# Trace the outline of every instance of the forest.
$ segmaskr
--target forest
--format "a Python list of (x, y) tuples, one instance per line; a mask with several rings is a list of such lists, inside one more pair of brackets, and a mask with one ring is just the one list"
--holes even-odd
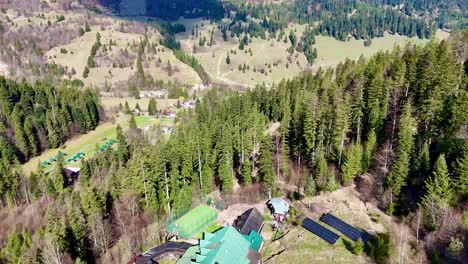
[(25, 83), (17, 83), (0, 76), (0, 160), (0, 204), (4, 205), (16, 203), (18, 197), (15, 197), (16, 189), (19, 183), (18, 172), (16, 168), (18, 165), (50, 148), (56, 148), (60, 146), (68, 139), (79, 134), (84, 134), (96, 127), (101, 119), (98, 98), (96, 93), (90, 90), (82, 90), (72, 87), (57, 88), (43, 83), (32, 85)]
[[(280, 194), (279, 181), (295, 186), (307, 197), (355, 183), (360, 193), (390, 215), (395, 215), (412, 224), (419, 215), (422, 223), (412, 227), (419, 233), (429, 258), (436, 260), (452, 239), (462, 240), (462, 226), (467, 217), (459, 205), (468, 200), (468, 147), (466, 126), (468, 119), (468, 63), (447, 41), (431, 42), (425, 47), (409, 46), (388, 52), (381, 52), (369, 59), (349, 60), (332, 69), (309, 72), (282, 82), (269, 89), (262, 85), (244, 93), (214, 87), (197, 100), (195, 109), (178, 116), (178, 124), (170, 138), (159, 137), (150, 139), (134, 125), (127, 133), (117, 126), (117, 149), (103, 152), (83, 162), (78, 182), (73, 184), (66, 180), (61, 161), (49, 172), (40, 167), (37, 172), (25, 176), (18, 171), (10, 172), (14, 185), (0, 185), (8, 193), (1, 193), (4, 204), (14, 210), (15, 205), (24, 204), (36, 209), (35, 220), (31, 222), (25, 220), (4, 230), (0, 244), (5, 245), (0, 258), (7, 263), (34, 263), (52, 257), (67, 263), (93, 263), (98, 259), (106, 263), (122, 263), (124, 252), (139, 252), (145, 243), (157, 243), (162, 238), (147, 234), (150, 223), (164, 224), (166, 217), (186, 210), (197, 197), (202, 197), (215, 189), (229, 195), (237, 184), (245, 187), (260, 185), (265, 193)], [(3, 80), (1, 96), (10, 129), (8, 141), (20, 158), (32, 155), (25, 148), (46, 135), (50, 146), (61, 143), (63, 138), (53, 140), (54, 128), (71, 133), (73, 126), (79, 133), (93, 128), (99, 119), (98, 104), (93, 93), (38, 85), (32, 87)], [(20, 124), (25, 127), (28, 121), (37, 133), (23, 135), (14, 128)], [(12, 149), (2, 145), (2, 160), (6, 163)], [(34, 104), (49, 106), (37, 111), (30, 106)], [(25, 112), (39, 120), (27, 121)], [(81, 102), (71, 106), (65, 102)], [(116, 246), (123, 240), (123, 249)], [(32, 134), (36, 141), (28, 141)], [(280, 124), (275, 130), (273, 124)]]

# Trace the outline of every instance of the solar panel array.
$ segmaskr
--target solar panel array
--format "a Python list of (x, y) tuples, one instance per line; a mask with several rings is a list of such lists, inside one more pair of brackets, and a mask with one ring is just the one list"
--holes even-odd
[(309, 231), (323, 239), (330, 244), (335, 244), (338, 239), (339, 239), (339, 235), (338, 235), (309, 218), (305, 218), (303, 221), (302, 226)]
[(362, 239), (365, 244), (370, 238), (368, 234), (360, 231), (338, 218), (333, 215), (328, 213), (329, 214), (324, 214), (319, 220), (334, 228), (355, 242), (359, 240), (359, 238), (363, 238)]

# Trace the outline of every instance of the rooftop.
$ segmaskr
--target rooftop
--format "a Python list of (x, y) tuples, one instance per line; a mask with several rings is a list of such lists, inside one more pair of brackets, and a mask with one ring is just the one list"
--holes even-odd
[(186, 251), (186, 253), (176, 264), (192, 264), (196, 263), (203, 264), (213, 264), (217, 263), (230, 264), (243, 264), (258, 263), (258, 251), (262, 243), (263, 239), (259, 234), (254, 231), (252, 231), (249, 235), (241, 234), (232, 226), (226, 226), (213, 233), (204, 232), (204, 238), (199, 241), (199, 245), (193, 247)]

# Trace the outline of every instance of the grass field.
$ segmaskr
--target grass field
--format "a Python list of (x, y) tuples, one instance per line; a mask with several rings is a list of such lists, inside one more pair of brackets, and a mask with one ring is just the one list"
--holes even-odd
[[(283, 40), (252, 38), (243, 51), (238, 48), (239, 38), (229, 36), (227, 41), (223, 41), (221, 31), (217, 28), (217, 24), (204, 19), (182, 19), (178, 21), (186, 26), (188, 31), (177, 35), (185, 52), (193, 55), (198, 59), (213, 80), (235, 85), (253, 86), (263, 82), (267, 83), (278, 82), (283, 79), (292, 77), (307, 69), (307, 60), (303, 54), (296, 52), (290, 55), (287, 50), (290, 46), (289, 40), (286, 44)], [(331, 37), (317, 36), (315, 46), (318, 51), (318, 57), (311, 69), (317, 69), (321, 67), (333, 67), (347, 58), (356, 59), (362, 54), (368, 58), (380, 50), (392, 50), (396, 45), (403, 46), (408, 43), (423, 44), (430, 40), (420, 39), (386, 33), (384, 37), (373, 39), (371, 47), (365, 47), (363, 40), (352, 39), (346, 42), (339, 41)], [(302, 25), (293, 25), (284, 31), (288, 34), (290, 30), (294, 30), (297, 37), (301, 37), (306, 26)], [(198, 41), (204, 36), (209, 42), (210, 34), (214, 29), (214, 42), (212, 46), (205, 45), (201, 47)], [(438, 30), (436, 35), (437, 39), (445, 39), (449, 33)], [(238, 69), (239, 65), (249, 65), (245, 72)], [(199, 37), (191, 35), (192, 28), (197, 29)], [(225, 63), (229, 52), (230, 64)], [(252, 50), (252, 55), (247, 51)], [(231, 53), (231, 49), (235, 54)]]
[[(346, 246), (343, 239), (341, 237), (335, 245), (331, 245), (312, 233), (299, 226), (294, 228), (282, 238), (273, 242), (269, 241), (265, 241), (262, 256), (263, 262), (283, 250), (285, 251), (276, 256), (274, 262), (270, 263), (289, 263), (306, 264), (311, 263), (311, 259), (315, 263), (348, 263), (352, 264), (369, 263), (372, 262), (363, 255), (359, 256), (354, 255)], [(272, 232), (267, 230), (264, 232)]]
[(167, 227), (167, 229), (173, 233), (177, 233), (178, 235), (188, 239), (209, 227), (216, 219), (218, 213), (216, 209), (214, 209), (202, 204), (196, 207)]
[(207, 227), (202, 231), (196, 235), (195, 234), (195, 239), (202, 239), (203, 237), (203, 233), (207, 232), (212, 233), (216, 231), (222, 227), (224, 226), (220, 223), (216, 221), (215, 221)]
[[(133, 97), (125, 97), (121, 98), (113, 97), (104, 97), (102, 98), (101, 99), (101, 105), (106, 109), (108, 109), (114, 107), (118, 107), (120, 103), (124, 106), (125, 102), (128, 102), (130, 109), (134, 109), (137, 103), (138, 103), (142, 110), (147, 110), (150, 98), (146, 98), (136, 99)], [(165, 109), (167, 107), (171, 104), (176, 104), (178, 100), (176, 99), (156, 99), (157, 103), (157, 108), (161, 110)]]
[[(420, 45), (426, 44), (429, 40), (425, 39), (420, 39), (416, 37), (411, 38), (397, 34), (393, 35), (385, 32), (385, 36), (381, 38), (376, 38), (372, 40), (372, 45), (368, 47), (364, 47), (364, 41), (352, 39), (346, 42), (339, 41), (331, 37), (317, 36), (316, 39), (316, 47), (318, 51), (318, 57), (312, 67), (316, 69), (320, 67), (332, 67), (347, 59), (345, 58), (356, 59), (363, 55), (369, 57), (381, 50), (385, 51), (393, 49), (394, 47), (398, 45), (402, 47), (409, 43)], [(436, 39), (442, 40), (448, 37), (449, 33), (439, 30), (436, 32)]]
[[(291, 44), (271, 39), (252, 38), (250, 44), (246, 46), (244, 50), (240, 50), (238, 46), (239, 40), (235, 37), (233, 38), (229, 37), (227, 41), (223, 41), (221, 32), (217, 27), (217, 23), (210, 24), (209, 20), (195, 19), (182, 19), (177, 22), (184, 24), (188, 31), (177, 36), (182, 45), (182, 48), (186, 53), (191, 54), (197, 58), (214, 81), (223, 82), (228, 84), (252, 86), (263, 82), (268, 83), (280, 81), (281, 79), (296, 75), (299, 72), (306, 69), (307, 61), (304, 54), (295, 52), (292, 56), (286, 51)], [(203, 36), (210, 40), (210, 35), (209, 31), (214, 29), (214, 42), (212, 46), (206, 45), (200, 48), (199, 41)], [(298, 36), (302, 34), (304, 26), (296, 26), (286, 30), (288, 33), (290, 29), (296, 30)], [(191, 29), (196, 27), (198, 24), (199, 37), (191, 36)], [(239, 65), (247, 64), (250, 67), (244, 72), (238, 70)], [(237, 54), (229, 53), (230, 60), (230, 64), (226, 63), (227, 53), (234, 49)], [(260, 72), (261, 69), (265, 69), (266, 74)], [(252, 50), (252, 55), (247, 51)], [(273, 64), (279, 64), (275, 67)], [(192, 47), (196, 47), (195, 51)], [(267, 66), (271, 64), (271, 68)]]
[[(112, 26), (105, 27), (104, 30), (96, 26), (91, 28), (92, 30), (75, 39), (70, 44), (55, 47), (48, 51), (45, 56), (48, 60), (67, 67), (76, 71), (74, 78), (81, 79), (87, 85), (91, 85), (99, 87), (103, 87), (106, 82), (113, 86), (116, 82), (127, 81), (129, 77), (136, 73), (136, 57), (130, 64), (122, 68), (117, 67), (113, 68), (109, 63), (100, 64), (96, 67), (91, 69), (87, 78), (83, 78), (82, 74), (86, 65), (92, 47), (96, 40), (96, 34), (98, 31), (101, 36), (101, 43), (106, 44), (111, 40), (117, 44), (102, 54), (106, 58), (110, 58), (111, 61), (118, 62), (121, 50), (128, 50), (133, 56), (137, 55), (133, 44), (138, 43), (143, 39), (143, 35), (118, 31), (116, 29), (120, 20), (110, 20), (106, 22), (113, 22)], [(160, 47), (161, 51), (157, 53), (154, 59), (145, 56), (143, 60), (144, 70), (146, 75), (151, 75), (154, 80), (171, 81), (178, 81), (185, 84), (196, 84), (201, 82), (199, 77), (193, 69), (180, 61), (174, 56), (172, 51), (166, 48)], [(150, 39), (151, 42), (158, 42), (160, 37), (158, 33), (154, 32)], [(165, 70), (169, 61), (173, 69), (173, 75), (169, 76), (167, 70)], [(66, 54), (60, 53), (61, 48), (68, 50)], [(156, 65), (157, 59), (161, 59), (161, 64)]]
[[(100, 146), (110, 139), (115, 138), (116, 128), (117, 124), (120, 124), (124, 130), (128, 128), (128, 124), (129, 116), (121, 116), (114, 122), (107, 122), (100, 125), (94, 130), (86, 134), (75, 137), (69, 140), (60, 148), (47, 150), (40, 155), (31, 159), (21, 167), (27, 175), (36, 169), (39, 163), (55, 156), (59, 151), (68, 154), (65, 158), (73, 156), (78, 152), (83, 152), (87, 155), (84, 157), (90, 157), (97, 151), (96, 146)], [(143, 127), (150, 124), (157, 124), (161, 122), (153, 117), (137, 116), (135, 118), (138, 127)], [(71, 166), (79, 166), (79, 162), (67, 164)], [(53, 164), (46, 167), (53, 167)]]

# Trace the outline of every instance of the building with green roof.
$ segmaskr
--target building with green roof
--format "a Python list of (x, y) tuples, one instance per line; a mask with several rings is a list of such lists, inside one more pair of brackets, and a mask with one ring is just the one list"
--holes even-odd
[(199, 245), (189, 248), (182, 257), (178, 260), (177, 264), (255, 264), (259, 262), (261, 256), (259, 252), (264, 239), (255, 231), (251, 231), (249, 235), (241, 234), (233, 226), (226, 226), (213, 233), (204, 232), (204, 238), (199, 241)]

